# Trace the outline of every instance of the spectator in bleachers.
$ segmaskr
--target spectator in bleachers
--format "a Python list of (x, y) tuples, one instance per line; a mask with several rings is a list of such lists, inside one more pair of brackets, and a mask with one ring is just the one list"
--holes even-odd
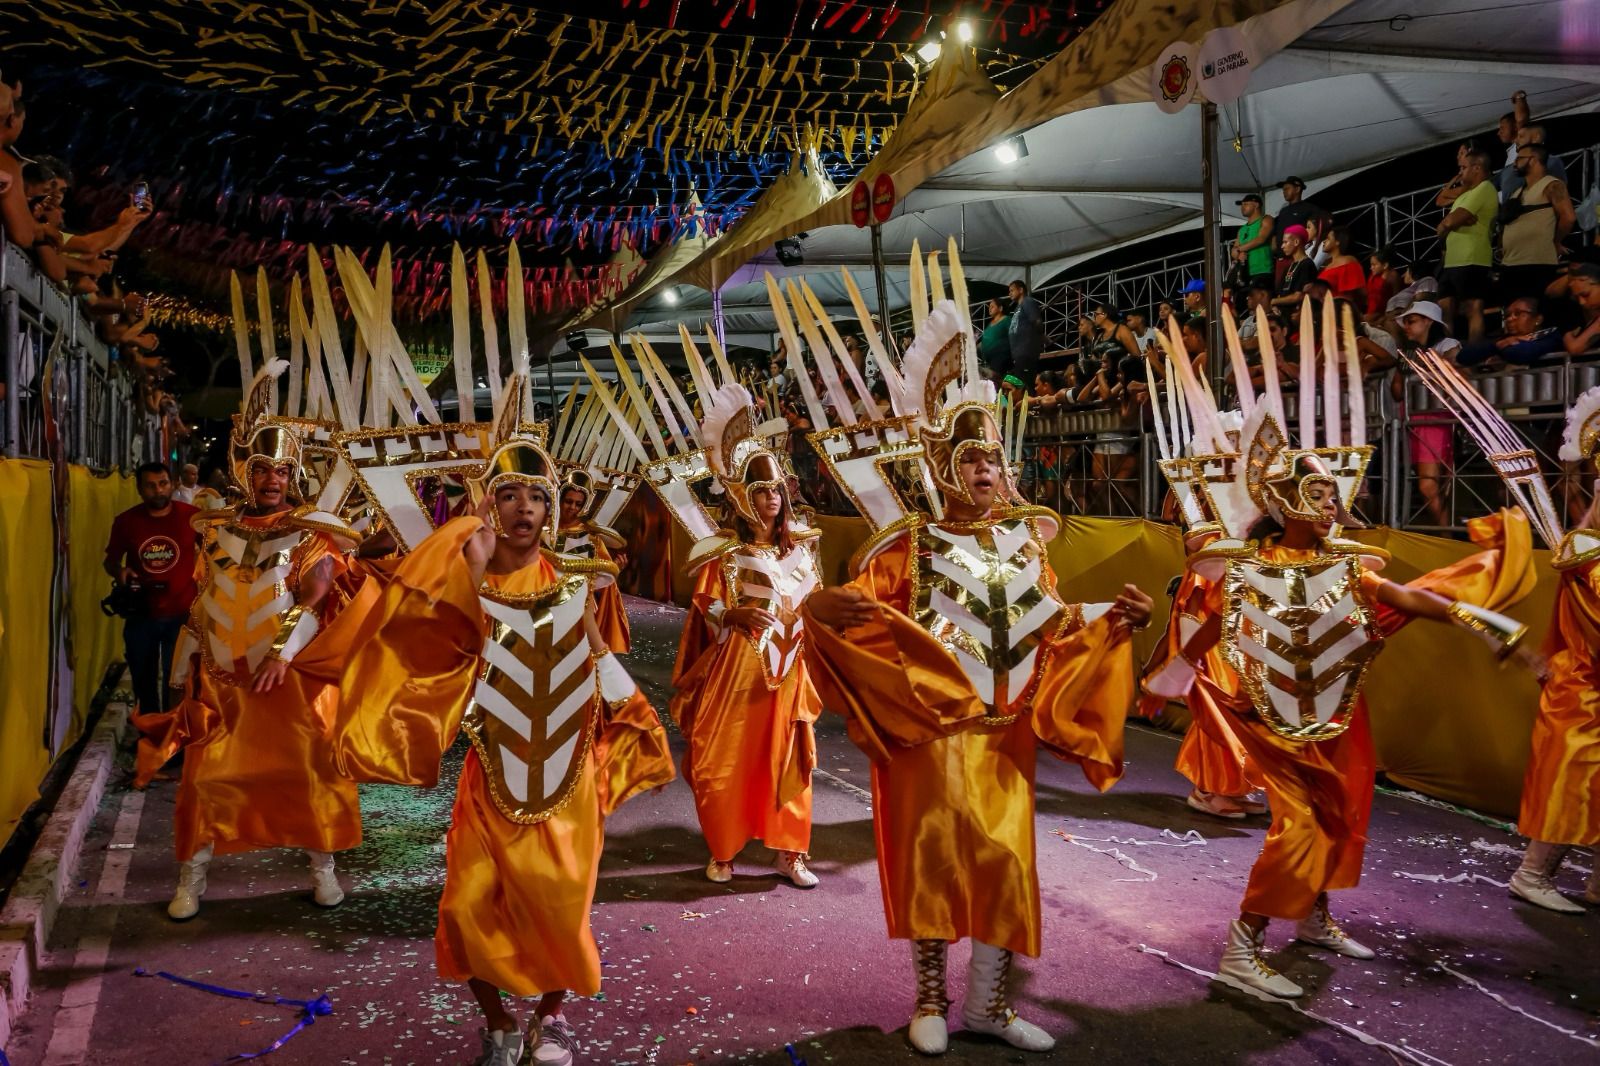
[(1498, 338), (1470, 343), (1463, 346), (1457, 358), (1458, 363), (1466, 367), (1495, 362), (1516, 365), (1525, 365), (1564, 351), (1564, 339), (1560, 329), (1545, 324), (1539, 297), (1526, 295), (1513, 298), (1505, 307), (1503, 313), (1503, 334)]
[(1185, 347), (1189, 354), (1191, 365), (1197, 379), (1204, 380), (1207, 374), (1208, 356), (1208, 320), (1204, 314), (1196, 314), (1189, 317), (1183, 324), (1181, 334)]
[(1298, 308), (1306, 286), (1317, 277), (1317, 267), (1307, 253), (1308, 231), (1302, 225), (1293, 225), (1285, 228), (1282, 239), (1285, 256), (1283, 270), (1277, 281), (1276, 294), (1272, 302), (1273, 306), (1288, 311)]
[(999, 299), (991, 299), (987, 304), (988, 323), (981, 333), (978, 345), (979, 355), (985, 367), (991, 370), (998, 368), (1010, 368), (1010, 343), (1009, 336), (1010, 316)]
[[(1092, 308), (1089, 317), (1080, 326), (1080, 334), (1085, 337), (1089, 353), (1092, 358), (1098, 359), (1105, 350), (1115, 349), (1118, 356), (1125, 354), (1138, 356), (1140, 350), (1133, 333), (1121, 320), (1115, 309), (1104, 303), (1096, 303)], [(1083, 327), (1086, 323), (1088, 327), (1086, 332)]]
[(1365, 322), (1376, 324), (1384, 319), (1389, 302), (1402, 286), (1401, 275), (1394, 249), (1386, 246), (1372, 252), (1369, 258), (1369, 273), (1367, 282)]
[(1243, 273), (1247, 284), (1259, 281), (1270, 286), (1273, 280), (1273, 262), (1274, 218), (1264, 212), (1262, 196), (1250, 192), (1235, 202), (1246, 221), (1238, 231), (1233, 251), (1234, 260), (1243, 266)]
[(1568, 290), (1583, 317), (1583, 324), (1564, 335), (1564, 347), (1569, 355), (1589, 354), (1600, 350), (1600, 264), (1585, 262), (1568, 275)]
[(1456, 171), (1451, 180), (1443, 186), (1434, 199), (1434, 205), (1448, 210), (1460, 195), (1466, 191), (1465, 172), (1468, 158), (1477, 148), (1473, 141), (1467, 140), (1458, 144), (1456, 151)]
[(1008, 329), (1009, 349), (1009, 362), (1000, 376), (1010, 373), (1025, 381), (1033, 378), (1044, 343), (1044, 325), (1042, 308), (1037, 299), (1030, 294), (1025, 283), (1019, 279), (1010, 283), (1009, 294), (1014, 306)]
[(1333, 225), (1332, 215), (1324, 211), (1317, 211), (1306, 223), (1308, 236), (1306, 250), (1318, 271), (1326, 268), (1331, 261), (1331, 254), (1326, 246), (1329, 232)]
[(1500, 207), (1501, 233), (1500, 295), (1503, 299), (1542, 294), (1554, 278), (1564, 242), (1576, 223), (1576, 213), (1566, 185), (1547, 170), (1549, 153), (1542, 143), (1528, 143), (1517, 147), (1514, 167), (1522, 182)]
[(1203, 279), (1192, 279), (1186, 283), (1182, 291), (1181, 299), (1183, 312), (1186, 316), (1205, 312), (1205, 283)]
[(1349, 226), (1335, 225), (1328, 229), (1323, 245), (1329, 256), (1329, 263), (1320, 270), (1318, 277), (1326, 283), (1337, 299), (1346, 299), (1355, 305), (1358, 315), (1364, 314), (1367, 296), (1367, 278), (1360, 261), (1352, 252), (1353, 242)]
[(1437, 232), (1445, 241), (1444, 269), (1439, 277), (1444, 314), (1452, 321), (1460, 314), (1468, 323), (1468, 339), (1481, 339), (1484, 329), (1483, 312), (1484, 300), (1489, 294), (1493, 251), (1489, 235), (1499, 207), (1496, 191), (1489, 179), (1489, 161), (1486, 153), (1475, 151), (1468, 154), (1462, 177), (1464, 190), (1437, 226)]
[[(1503, 203), (1525, 185), (1527, 179), (1519, 173), (1515, 163), (1516, 155), (1514, 149), (1511, 163), (1501, 169), (1495, 179)], [(1546, 131), (1542, 125), (1526, 125), (1519, 130), (1515, 143), (1515, 150), (1531, 144), (1546, 145)], [(1559, 155), (1549, 152), (1546, 171), (1564, 184), (1567, 180), (1566, 168)]]
[[(1289, 176), (1278, 184), (1285, 203), (1278, 210), (1274, 220), (1275, 228), (1280, 235), (1291, 226), (1304, 227), (1306, 221), (1321, 210), (1313, 203), (1302, 199), (1306, 185), (1299, 176)], [(1284, 255), (1289, 254), (1285, 248)]]
[(1156, 310), (1156, 328), (1164, 333), (1168, 331), (1170, 321), (1177, 312), (1177, 307), (1175, 301), (1163, 300), (1158, 302)]
[[(1443, 492), (1445, 475), (1453, 466), (1453, 421), (1449, 413), (1430, 411), (1413, 415), (1408, 433), (1410, 455), (1419, 494), (1433, 524), (1442, 528), (1449, 524)], [(1461, 343), (1451, 336), (1441, 306), (1430, 301), (1417, 300), (1399, 318), (1402, 350), (1413, 352), (1428, 349), (1453, 362), (1460, 352)]]
[(1506, 152), (1504, 166), (1509, 166), (1513, 163), (1518, 135), (1522, 128), (1531, 122), (1531, 110), (1525, 90), (1517, 90), (1511, 98), (1513, 109), (1500, 117), (1496, 132), (1499, 142), (1506, 146)]
[(7, 181), (6, 189), (0, 195), (0, 220), (7, 239), (31, 255), (39, 244), (48, 240), (36, 224), (26, 196), (22, 163), (14, 147), (22, 132), (25, 118), (25, 106), (19, 92), (8, 91), (9, 102), (0, 113), (0, 173)]
[(1272, 290), (1269, 283), (1261, 280), (1253, 280), (1245, 291), (1244, 305), (1237, 315), (1237, 331), (1243, 349), (1248, 357), (1259, 353), (1258, 327), (1256, 313), (1257, 308), (1271, 308)]
[(1155, 327), (1148, 325), (1145, 313), (1138, 309), (1127, 312), (1125, 323), (1133, 337), (1136, 348), (1141, 355), (1146, 354), (1151, 347), (1159, 347), (1158, 335)]

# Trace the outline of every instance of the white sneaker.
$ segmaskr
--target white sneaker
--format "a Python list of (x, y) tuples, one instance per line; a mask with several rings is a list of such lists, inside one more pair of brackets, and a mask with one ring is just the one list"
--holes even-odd
[(1040, 1052), (1051, 1050), (1055, 1045), (1055, 1039), (1038, 1026), (1021, 1018), (1009, 1005), (1008, 986), (1013, 952), (973, 939), (969, 969), (968, 993), (963, 1005), (963, 1021), (967, 1030), (997, 1037), (1020, 1050)]
[(942, 1055), (948, 1050), (948, 1022), (943, 1014), (919, 1014), (911, 1020), (908, 1029), (908, 1040), (915, 1050), (925, 1055)]
[(186, 921), (198, 913), (200, 900), (207, 888), (207, 869), (212, 856), (212, 847), (208, 844), (180, 866), (180, 877), (173, 897), (168, 907), (169, 917), (176, 921)]
[(1295, 939), (1301, 942), (1325, 948), (1346, 957), (1363, 960), (1376, 958), (1375, 952), (1349, 937), (1331, 917), (1326, 907), (1316, 907), (1312, 914), (1301, 920), (1296, 926)]
[(338, 907), (343, 901), (345, 896), (336, 876), (334, 858), (329, 852), (306, 851), (310, 867), (314, 902), (319, 906), (326, 908)]
[(1208, 793), (1195, 788), (1186, 799), (1186, 805), (1192, 809), (1215, 817), (1232, 820), (1244, 819), (1247, 815), (1246, 810), (1231, 799), (1214, 793)]
[(1584, 907), (1567, 899), (1557, 888), (1550, 876), (1522, 867), (1514, 873), (1508, 886), (1511, 894), (1535, 905), (1555, 912), (1567, 914), (1585, 914)]
[(480, 1029), (481, 1048), (479, 1057), (474, 1060), (473, 1066), (521, 1066), (526, 1046), (523, 1038), (516, 1030), (508, 1031)]
[(1282, 998), (1297, 998), (1305, 992), (1300, 986), (1271, 968), (1261, 957), (1264, 941), (1264, 932), (1254, 933), (1241, 919), (1230, 922), (1228, 938), (1218, 971), (1218, 981), (1243, 989), (1259, 991)]
[(785, 877), (799, 888), (810, 888), (816, 886), (820, 881), (805, 865), (805, 856), (800, 853), (787, 851), (779, 851), (773, 865), (781, 876)]
[(733, 865), (731, 861), (725, 862), (713, 859), (708, 864), (706, 868), (706, 876), (709, 881), (716, 883), (726, 883), (732, 880), (733, 872)]
[(529, 1038), (532, 1048), (532, 1054), (529, 1061), (532, 1066), (571, 1066), (575, 1063), (579, 1045), (574, 1030), (560, 1013), (541, 1019), (536, 1018), (530, 1026)]

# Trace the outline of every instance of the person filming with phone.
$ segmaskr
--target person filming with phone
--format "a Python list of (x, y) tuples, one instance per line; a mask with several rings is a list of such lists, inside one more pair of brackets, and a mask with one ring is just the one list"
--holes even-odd
[(146, 715), (166, 710), (172, 695), (166, 684), (175, 647), (197, 592), (195, 574), (197, 535), (190, 521), (198, 510), (193, 506), (173, 499), (174, 486), (169, 468), (159, 461), (141, 465), (136, 472), (136, 485), (142, 502), (115, 517), (106, 549), (104, 568), (118, 584), (108, 602), (124, 619), (125, 658), (131, 674), (139, 712)]

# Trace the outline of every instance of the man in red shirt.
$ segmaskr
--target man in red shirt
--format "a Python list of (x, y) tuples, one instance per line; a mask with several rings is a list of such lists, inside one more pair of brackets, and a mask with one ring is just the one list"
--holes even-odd
[(107, 572), (121, 584), (136, 585), (142, 597), (142, 611), (124, 620), (125, 655), (132, 677), (139, 711), (147, 715), (168, 709), (167, 681), (177, 640), (197, 592), (195, 576), (197, 535), (190, 521), (197, 508), (171, 499), (174, 488), (168, 467), (158, 461), (141, 465), (136, 472), (136, 484), (142, 503), (118, 515), (113, 522), (104, 564)]

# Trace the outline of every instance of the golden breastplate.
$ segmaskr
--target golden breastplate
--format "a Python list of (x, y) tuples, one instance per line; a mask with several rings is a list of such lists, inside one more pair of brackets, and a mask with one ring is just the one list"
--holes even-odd
[(596, 682), (583, 620), (588, 598), (587, 576), (570, 574), (534, 596), (512, 597), (480, 589), (479, 602), (491, 620), (490, 632), (481, 653), (483, 664), (462, 724), (485, 767), (491, 798), (502, 814), (521, 825), (545, 820), (565, 806), (583, 772), (593, 735)]
[(1224, 575), (1224, 628), (1221, 640), (1226, 659), (1238, 673), (1257, 713), (1272, 730), (1292, 740), (1319, 740), (1337, 736), (1349, 727), (1351, 711), (1369, 665), (1384, 641), (1361, 583), (1361, 565), (1355, 556), (1330, 555), (1299, 563), (1271, 564), (1247, 557), (1229, 560)]
[(726, 553), (721, 560), (732, 607), (749, 606), (764, 609), (775, 617), (777, 623), (754, 634), (742, 630), (742, 635), (752, 642), (761, 661), (764, 679), (769, 689), (781, 687), (803, 650), (804, 628), (799, 609), (804, 600), (821, 583), (814, 552), (808, 544), (802, 543), (780, 558), (775, 549), (744, 544)]
[(918, 528), (912, 606), (913, 618), (954, 657), (994, 717), (1011, 717), (1033, 691), (1041, 646), (1058, 627), (1066, 608), (1045, 579), (1043, 546), (1027, 518), (1005, 520), (974, 532), (954, 532), (929, 524)]
[(296, 604), (287, 582), (294, 568), (295, 551), (311, 533), (284, 522), (264, 529), (230, 522), (207, 527), (202, 548), (208, 573), (193, 613), (200, 629), (203, 659), (212, 675), (231, 683), (241, 683), (250, 677), (270, 651), (284, 614)]

